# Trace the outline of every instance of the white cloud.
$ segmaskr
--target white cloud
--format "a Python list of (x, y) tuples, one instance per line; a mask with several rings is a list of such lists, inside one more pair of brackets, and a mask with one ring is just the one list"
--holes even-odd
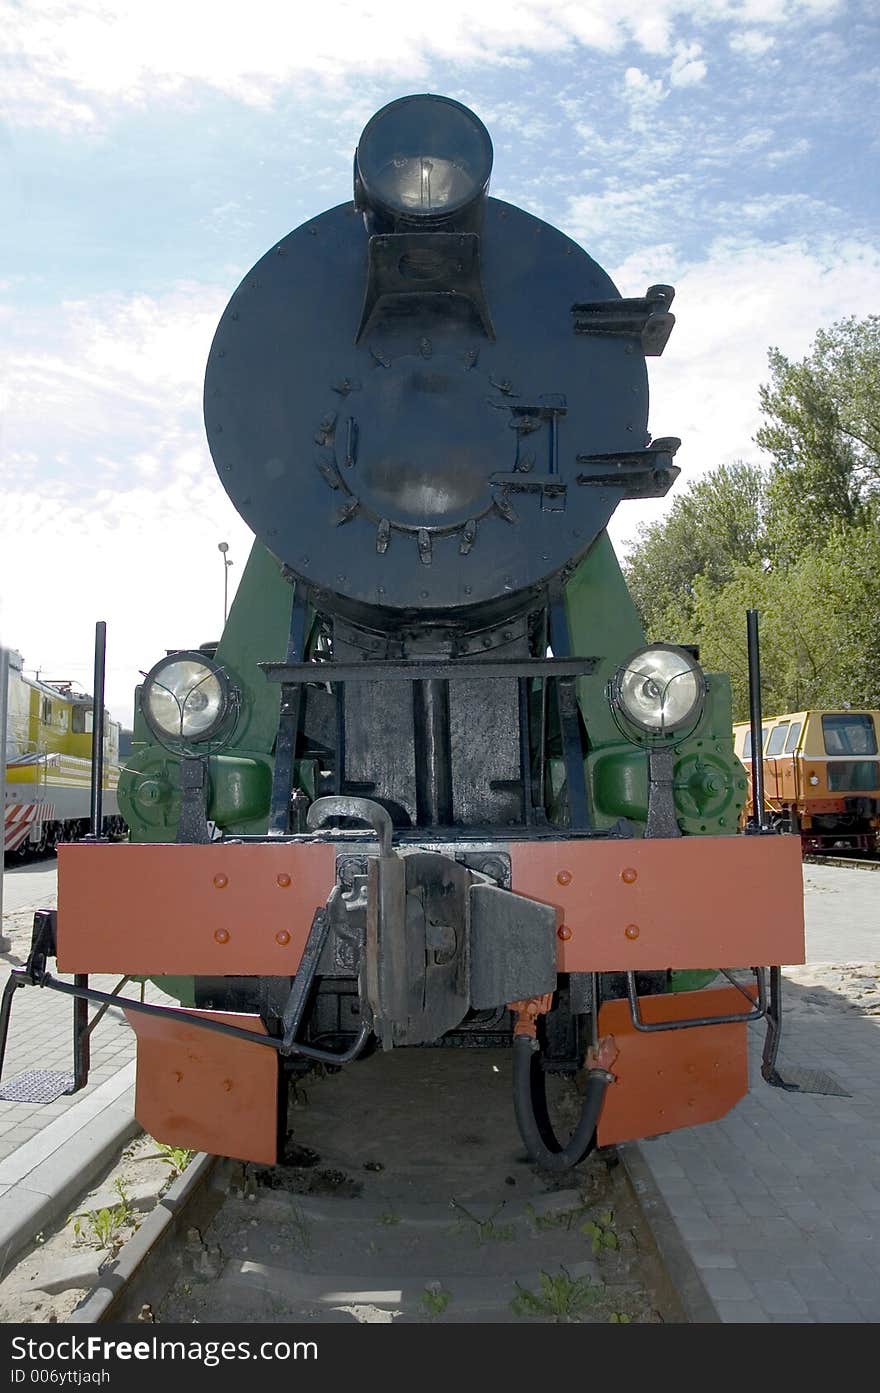
[(775, 47), (776, 39), (771, 35), (755, 29), (750, 29), (736, 32), (730, 36), (729, 45), (732, 51), (753, 58), (761, 57)]
[[(692, 26), (735, 23), (758, 35), (757, 24), (789, 25), (834, 14), (837, 0), (677, 0), (587, 0), (445, 0), (440, 13), (434, 6), (413, 6), (410, 0), (330, 0), (321, 6), (278, 5), (276, 0), (253, 0), (243, 9), (238, 0), (151, 0), (150, 4), (119, 0), (32, 0), (20, 5), (0, 0), (0, 60), (5, 59), (4, 94), (7, 122), (75, 129), (100, 124), (106, 112), (122, 106), (144, 106), (171, 96), (183, 100), (199, 86), (221, 92), (254, 107), (268, 106), (278, 94), (322, 82), (350, 102), (352, 78), (398, 74), (418, 89), (437, 60), (464, 65), (509, 65), (579, 44), (606, 54), (632, 43), (649, 55), (667, 54)], [(676, 85), (698, 82), (706, 75), (703, 60), (695, 55), (674, 67)]]
[(0, 511), (0, 633), (7, 644), (22, 649), (28, 667), (51, 664), (56, 672), (88, 684), (95, 619), (108, 621), (108, 703), (117, 718), (130, 723), (132, 696), (140, 668), (150, 666), (165, 650), (217, 637), (221, 631), (223, 571), (216, 542), (227, 539), (236, 568), (229, 574), (234, 584), (246, 559), (252, 536), (225, 496), (209, 457), (201, 420), (201, 378), (214, 328), (227, 295), (213, 288), (186, 285), (157, 300), (143, 295), (71, 303), (21, 324), (0, 368), (7, 384), (8, 405), (3, 426), (3, 507)]
[(683, 87), (697, 85), (705, 79), (708, 70), (706, 62), (701, 59), (702, 47), (699, 43), (689, 43), (679, 42), (676, 46), (676, 50), (669, 75), (672, 86)]
[(665, 96), (662, 79), (652, 79), (643, 71), (637, 67), (628, 67), (624, 74), (624, 94), (636, 110), (653, 106)]
[[(880, 248), (857, 242), (828, 240), (814, 243), (716, 242), (704, 260), (676, 265), (674, 251), (668, 246), (635, 253), (611, 273), (622, 294), (642, 294), (648, 284), (667, 282), (676, 285), (676, 326), (662, 358), (648, 360), (651, 389), (650, 429), (656, 437), (675, 435), (683, 441), (675, 461), (683, 469), (677, 488), (720, 463), (742, 458), (759, 462), (764, 457), (752, 441), (760, 422), (757, 387), (768, 380), (767, 349), (774, 345), (796, 360), (807, 352), (817, 330), (852, 314), (864, 316), (865, 307), (880, 302)], [(620, 549), (633, 540), (638, 524), (661, 517), (676, 491), (665, 500), (647, 504), (624, 503), (608, 529)]]

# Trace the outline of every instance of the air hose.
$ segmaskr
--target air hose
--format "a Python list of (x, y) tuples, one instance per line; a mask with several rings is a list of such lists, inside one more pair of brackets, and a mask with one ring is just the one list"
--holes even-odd
[(535, 1040), (527, 1035), (517, 1035), (513, 1042), (513, 1097), (516, 1120), (530, 1159), (545, 1169), (557, 1171), (566, 1170), (578, 1164), (591, 1148), (607, 1087), (615, 1077), (602, 1067), (589, 1068), (581, 1116), (569, 1140), (563, 1144), (556, 1135), (547, 1109), (546, 1076)]

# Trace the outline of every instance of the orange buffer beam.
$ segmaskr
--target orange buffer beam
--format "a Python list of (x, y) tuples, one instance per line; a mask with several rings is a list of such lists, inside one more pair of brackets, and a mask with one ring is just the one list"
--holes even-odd
[(335, 883), (335, 848), (329, 844), (218, 843), (204, 844), (67, 844), (58, 848), (58, 966), (61, 971), (81, 973), (116, 972), (122, 975), (293, 975), (297, 970), (316, 910), (325, 903)]
[(555, 906), (559, 917), (558, 962), (560, 972), (650, 970), (801, 963), (805, 961), (801, 845), (800, 836), (741, 836), (510, 843), (512, 889), (517, 893)]

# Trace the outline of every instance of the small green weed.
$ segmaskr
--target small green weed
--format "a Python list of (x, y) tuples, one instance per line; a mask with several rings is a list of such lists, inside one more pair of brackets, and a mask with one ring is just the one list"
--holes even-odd
[(420, 1299), (420, 1303), (426, 1314), (432, 1318), (442, 1315), (448, 1306), (452, 1298), (451, 1293), (445, 1290), (438, 1284), (433, 1284), (423, 1291)]
[(398, 1225), (401, 1221), (400, 1216), (392, 1212), (386, 1212), (379, 1216), (379, 1222), (384, 1225), (389, 1226)]
[(537, 1213), (531, 1204), (526, 1204), (526, 1210), (532, 1223), (537, 1230), (549, 1230), (561, 1228), (570, 1230), (588, 1213), (586, 1205), (561, 1212), (553, 1212), (542, 1215)]
[(190, 1149), (173, 1146), (169, 1144), (157, 1143), (160, 1159), (166, 1164), (170, 1166), (175, 1177), (181, 1175), (187, 1167), (195, 1153)]
[(123, 1241), (123, 1232), (127, 1226), (134, 1223), (134, 1211), (129, 1201), (122, 1181), (117, 1179), (113, 1185), (119, 1196), (119, 1203), (111, 1207), (104, 1207), (71, 1216), (76, 1242), (86, 1242), (101, 1249), (117, 1249)]
[(604, 1289), (591, 1283), (589, 1278), (573, 1279), (564, 1267), (557, 1275), (541, 1271), (539, 1278), (539, 1291), (535, 1293), (517, 1284), (517, 1294), (510, 1303), (515, 1314), (524, 1316), (549, 1318), (560, 1322), (573, 1321), (600, 1300)]
[(581, 1226), (581, 1232), (590, 1238), (593, 1252), (597, 1256), (604, 1251), (611, 1250), (618, 1250), (620, 1246), (619, 1240), (613, 1226), (613, 1211), (606, 1211), (597, 1215), (595, 1220), (589, 1220)]
[(609, 1317), (609, 1323), (627, 1324), (632, 1323), (632, 1317), (624, 1312), (614, 1311)]
[(479, 1242), (496, 1241), (511, 1241), (514, 1237), (515, 1231), (513, 1225), (500, 1225), (495, 1223), (496, 1217), (504, 1206), (503, 1202), (488, 1219), (480, 1220), (458, 1201), (452, 1198), (451, 1207), (461, 1212), (476, 1228)]

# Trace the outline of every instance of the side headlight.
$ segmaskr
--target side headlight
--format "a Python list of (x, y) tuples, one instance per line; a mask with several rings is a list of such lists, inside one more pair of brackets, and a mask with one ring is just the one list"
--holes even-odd
[(669, 644), (655, 644), (634, 654), (617, 671), (611, 684), (610, 699), (621, 714), (638, 729), (657, 735), (672, 733), (694, 723), (701, 713), (705, 697), (705, 679), (699, 664), (686, 650)]
[(156, 664), (146, 676), (141, 692), (141, 709), (150, 728), (158, 737), (194, 742), (208, 741), (219, 733), (229, 713), (231, 701), (230, 685), (224, 671), (200, 652), (182, 652), (166, 657)]

